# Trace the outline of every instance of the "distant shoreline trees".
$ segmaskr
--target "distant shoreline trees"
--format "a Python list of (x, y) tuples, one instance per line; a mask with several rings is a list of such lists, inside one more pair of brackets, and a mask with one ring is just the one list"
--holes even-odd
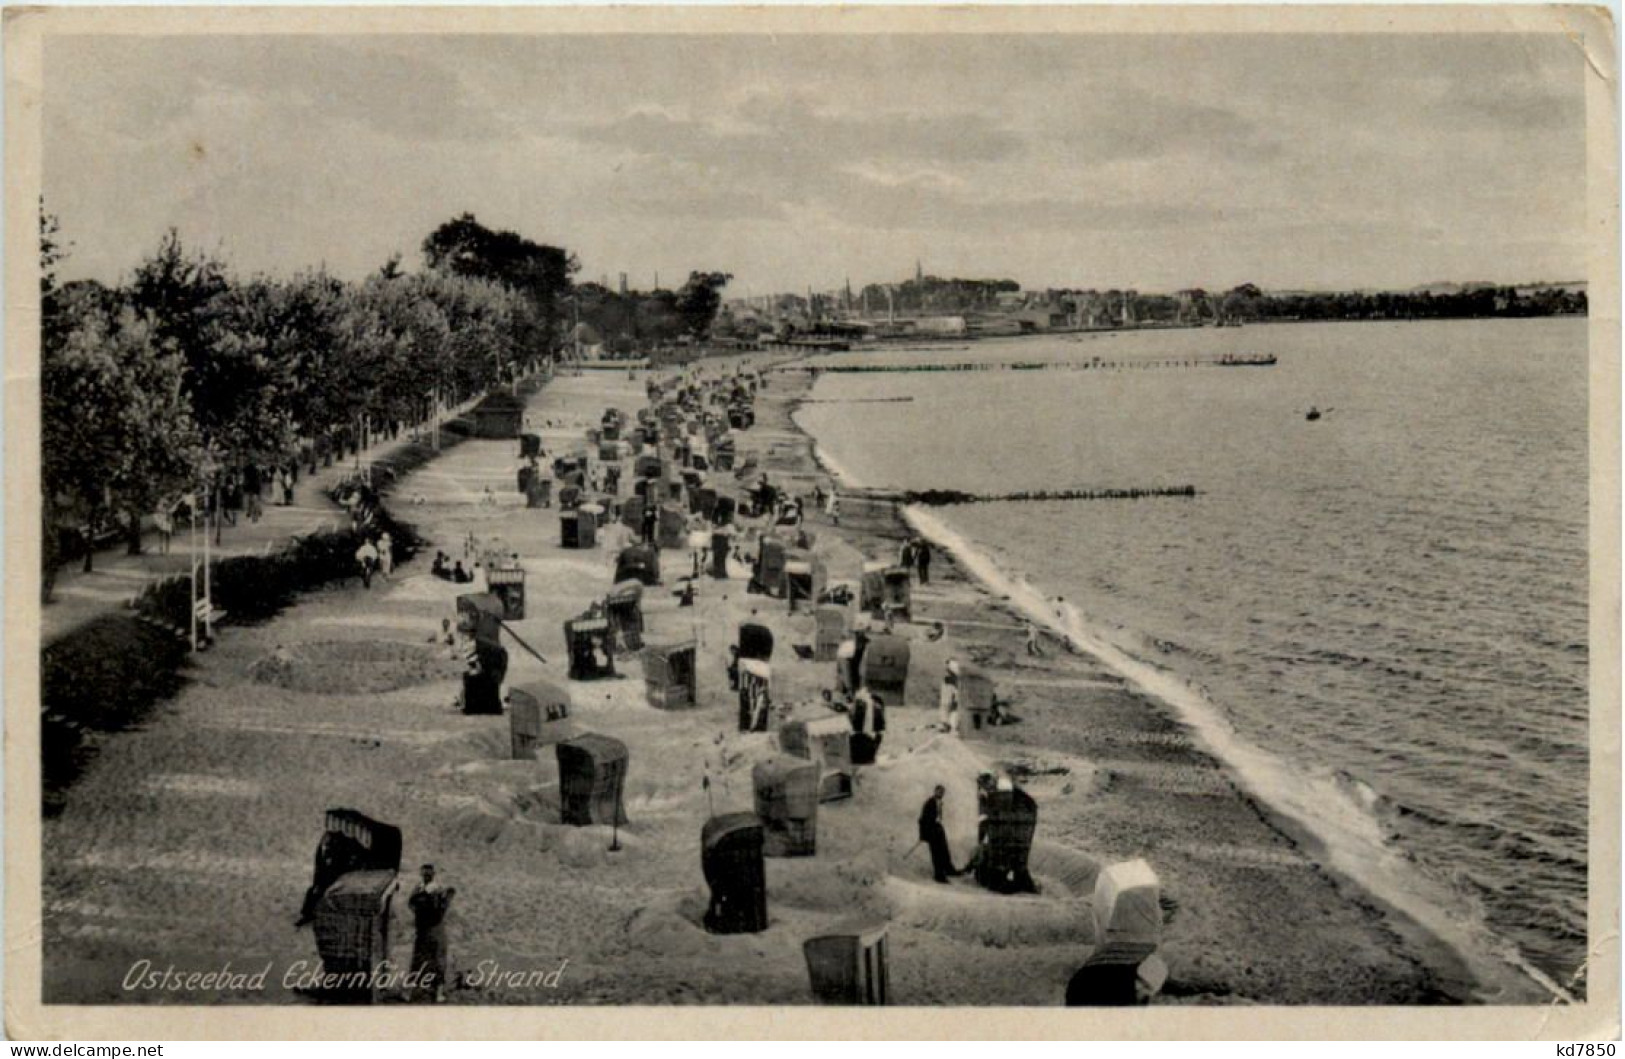
[(947, 278), (926, 275), (893, 284), (869, 284), (856, 295), (775, 295), (749, 309), (769, 319), (812, 320), (859, 310), (869, 318), (950, 315), (985, 317), (1047, 313), (1055, 324), (1087, 328), (1187, 325), (1279, 320), (1326, 321), (1533, 317), (1587, 313), (1587, 293), (1561, 284), (1505, 285), (1473, 284), (1404, 291), (1368, 292), (1267, 291), (1249, 282), (1223, 292), (1192, 288), (1166, 293), (1147, 293), (1132, 289), (1055, 288), (1025, 291), (1014, 280)]
[(574, 294), (578, 323), (571, 329), (585, 345), (599, 345), (612, 355), (628, 356), (653, 348), (705, 342), (710, 338), (723, 302), (721, 293), (733, 276), (724, 272), (693, 271), (679, 290), (615, 291), (599, 283), (577, 284)]

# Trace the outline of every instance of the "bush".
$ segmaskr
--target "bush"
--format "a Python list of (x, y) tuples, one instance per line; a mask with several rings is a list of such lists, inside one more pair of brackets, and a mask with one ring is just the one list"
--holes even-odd
[[(191, 601), (189, 579), (182, 576), (149, 585), (136, 601), (134, 614), (115, 614), (100, 618), (59, 639), (41, 653), (43, 811), (49, 815), (61, 810), (67, 790), (93, 754), (85, 735), (119, 731), (139, 724), (156, 704), (183, 688), (189, 642), (181, 633), (189, 629)], [(306, 591), (359, 576), (354, 556), (364, 534), (347, 528), (294, 538), (284, 550), (265, 556), (238, 556), (217, 561), (211, 568), (211, 599), (236, 625), (269, 621)], [(382, 503), (393, 484), (473, 434), (473, 422), (459, 418), (443, 427), (440, 451), (423, 442), (407, 442), (375, 465), (375, 489), (363, 489), (375, 516), (366, 536), (390, 533), (397, 563), (409, 560), (427, 544), (410, 524), (397, 520)], [(354, 484), (342, 483), (331, 492), (335, 499)]]
[(94, 752), (86, 737), (92, 733), (116, 732), (140, 725), (155, 704), (175, 694), (186, 683), (182, 673), (189, 645), (171, 632), (125, 613), (100, 617), (49, 646), (41, 653), (41, 756), (43, 787), (42, 811), (49, 815), (61, 810), (66, 788), (76, 779)]

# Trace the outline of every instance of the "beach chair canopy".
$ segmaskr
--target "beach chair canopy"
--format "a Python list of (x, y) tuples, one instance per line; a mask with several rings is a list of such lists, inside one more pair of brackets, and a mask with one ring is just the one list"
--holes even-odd
[(870, 637), (861, 662), (863, 683), (882, 686), (903, 684), (908, 675), (911, 652), (910, 641), (897, 635), (878, 634)]
[(748, 864), (750, 856), (755, 854), (760, 872), (760, 853), (763, 839), (761, 822), (753, 812), (737, 812), (718, 815), (707, 820), (702, 829), (702, 869), (707, 880), (715, 884), (728, 881), (732, 873), (728, 870), (740, 861)]
[(987, 889), (1002, 893), (1034, 892), (1037, 888), (1028, 870), (1028, 861), (1036, 828), (1038, 810), (1036, 802), (1024, 791), (1012, 785), (1007, 789), (1001, 788), (979, 794), (981, 815), (986, 819), (986, 826), (976, 867), (976, 880)]
[(353, 857), (347, 870), (351, 871), (376, 869), (394, 871), (399, 869), (402, 849), (402, 831), (356, 810), (336, 807), (325, 812), (325, 832), (349, 839), (355, 846)]
[(540, 721), (558, 720), (570, 716), (573, 699), (567, 688), (551, 681), (537, 679), (512, 688), (509, 692), (510, 702), (516, 712), (534, 710)]
[(630, 580), (635, 580), (647, 585), (653, 585), (659, 583), (659, 554), (657, 549), (646, 545), (635, 545), (622, 550), (617, 558), (615, 580), (617, 584)]
[(629, 758), (625, 743), (597, 733), (586, 733), (568, 741), (558, 743), (555, 748), (560, 779), (561, 823), (577, 826), (626, 823), (622, 797)]
[(855, 918), (836, 924), (823, 933), (805, 940), (803, 946), (812, 992), (821, 1004), (883, 1006), (889, 1003), (889, 981), (887, 953), (887, 923), (876, 918)]
[(756, 623), (748, 622), (740, 625), (738, 638), (739, 654), (742, 659), (752, 659), (771, 660), (774, 646), (773, 633), (766, 626)]
[(634, 579), (627, 579), (615, 583), (606, 597), (606, 602), (611, 605), (623, 606), (640, 604), (645, 587), (641, 581)]
[(1151, 866), (1142, 859), (1108, 865), (1097, 876), (1093, 899), (1093, 906), (1096, 922), (1097, 946), (1139, 945), (1148, 947), (1147, 954), (1160, 946), (1163, 921), (1160, 899), (1160, 881)]

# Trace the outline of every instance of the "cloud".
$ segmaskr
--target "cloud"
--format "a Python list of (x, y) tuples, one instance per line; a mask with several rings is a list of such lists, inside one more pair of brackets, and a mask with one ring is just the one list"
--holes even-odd
[[(369, 270), (392, 248), (411, 249), (432, 224), (463, 210), (572, 249), (611, 273), (628, 265), (677, 271), (698, 264), (749, 263), (758, 283), (797, 286), (822, 270), (892, 266), (922, 253), (1064, 278), (1065, 270), (1110, 267), (1126, 276), (1201, 273), (1192, 246), (1216, 261), (1252, 246), (1244, 274), (1324, 255), (1321, 273), (1440, 268), (1441, 232), (1497, 261), (1500, 239), (1573, 234), (1583, 222), (1583, 61), (1566, 40), (1267, 34), (1120, 37), (1103, 35), (682, 37), (648, 36), (52, 38), (46, 49), (46, 194), (80, 244), (69, 264), (112, 279), (175, 222), (254, 267), (290, 270), (323, 260)], [(1551, 271), (1545, 250), (1504, 265), (1512, 273)]]
[(1084, 160), (1097, 164), (1184, 155), (1265, 161), (1279, 156), (1283, 147), (1279, 135), (1238, 111), (1204, 101), (1171, 99), (1137, 91), (1118, 91), (1106, 96), (1091, 96), (1066, 114), (1067, 122), (1055, 131), (1056, 140), (1082, 153)]
[(1023, 139), (988, 116), (974, 112), (922, 113), (836, 113), (821, 111), (797, 96), (757, 94), (749, 97), (733, 109), (691, 118), (644, 107), (605, 123), (577, 125), (569, 132), (582, 140), (619, 147), (634, 153), (692, 160), (728, 159), (758, 168), (788, 168), (811, 163), (829, 164), (843, 160), (906, 161), (944, 165), (1006, 161), (1023, 149)]
[(72, 120), (93, 123), (107, 132), (128, 139), (157, 139), (208, 115), (206, 105), (210, 99), (228, 95), (253, 98), (295, 122), (350, 124), (399, 139), (433, 142), (485, 140), (514, 131), (497, 110), (475, 98), (455, 71), (419, 57), (408, 63), (381, 46), (304, 37), (132, 38), (89, 38), (59, 52), (64, 77), (75, 79)]
[[(1084, 182), (1073, 196), (1059, 189), (1036, 195), (1013, 194), (1008, 165), (1038, 165), (1032, 146), (1047, 135), (973, 110), (914, 115), (890, 113), (837, 113), (817, 109), (802, 98), (757, 95), (699, 118), (643, 107), (603, 123), (575, 125), (567, 135), (638, 160), (610, 194), (617, 203), (652, 215), (672, 210), (704, 216), (782, 219), (812, 212), (850, 224), (884, 229), (1039, 230), (1060, 225), (1087, 231), (1116, 231), (1137, 227), (1163, 228), (1213, 218), (1214, 212), (1186, 202), (1150, 204), (1099, 197)], [(1245, 119), (1216, 107), (1138, 106), (1125, 115), (1102, 109), (1098, 129), (1078, 130), (1060, 138), (1081, 165), (1156, 154), (1221, 136), (1238, 152), (1244, 141), (1255, 158), (1270, 148), (1265, 138)]]

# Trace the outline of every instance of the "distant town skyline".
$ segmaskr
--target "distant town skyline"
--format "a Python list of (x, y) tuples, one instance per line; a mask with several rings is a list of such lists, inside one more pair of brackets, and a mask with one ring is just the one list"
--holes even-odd
[(900, 281), (919, 258), (932, 275), (1016, 279), (1024, 288), (1225, 289), (1247, 281), (1275, 289), (1406, 289), (1433, 282), (1521, 283), (1585, 279), (1584, 57), (1563, 35), (1190, 35), (1116, 36), (693, 36), (677, 48), (660, 36), (67, 37), (50, 40), (45, 57), (44, 197), (73, 246), (62, 277), (119, 281), (175, 226), (189, 245), (220, 253), (238, 272), (284, 274), (322, 265), (345, 279), (368, 274), (397, 253), (415, 268), (424, 235), (463, 211), (579, 255), (582, 281), (629, 272), (633, 287), (678, 286), (691, 269), (732, 272), (729, 297)]

